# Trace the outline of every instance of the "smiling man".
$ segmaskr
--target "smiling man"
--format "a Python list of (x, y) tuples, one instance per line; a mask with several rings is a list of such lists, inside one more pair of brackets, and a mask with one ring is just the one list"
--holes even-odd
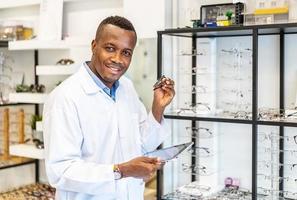
[(45, 155), (46, 171), (50, 184), (56, 188), (56, 199), (61, 200), (107, 200), (111, 199), (128, 200), (143, 200), (144, 180), (152, 176), (161, 164), (158, 158), (149, 158), (141, 155), (158, 147), (168, 135), (163, 116), (164, 109), (172, 100), (175, 94), (173, 81), (167, 78), (162, 79), (162, 87), (154, 90), (154, 97), (151, 111), (148, 115), (139, 99), (131, 81), (122, 76), (129, 68), (137, 38), (133, 25), (125, 17), (113, 16), (103, 20), (98, 27), (95, 38), (92, 42), (92, 60), (83, 63), (79, 71), (60, 84), (51, 94), (44, 107), (43, 119), (44, 125)]

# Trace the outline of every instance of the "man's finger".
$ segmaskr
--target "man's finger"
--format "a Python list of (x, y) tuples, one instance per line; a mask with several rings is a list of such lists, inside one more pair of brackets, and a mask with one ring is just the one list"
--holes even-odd
[(156, 157), (148, 157), (144, 156), (143, 159), (144, 157), (143, 162), (151, 163), (155, 163), (158, 162), (158, 158)]

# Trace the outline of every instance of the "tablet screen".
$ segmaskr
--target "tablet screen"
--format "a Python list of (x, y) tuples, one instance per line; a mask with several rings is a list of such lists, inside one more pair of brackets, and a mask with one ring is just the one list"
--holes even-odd
[(159, 157), (161, 160), (166, 161), (176, 158), (179, 154), (193, 145), (193, 142), (188, 142), (190, 143), (186, 143), (177, 145), (170, 147), (165, 148), (156, 150), (151, 152), (146, 153), (145, 156), (152, 157)]

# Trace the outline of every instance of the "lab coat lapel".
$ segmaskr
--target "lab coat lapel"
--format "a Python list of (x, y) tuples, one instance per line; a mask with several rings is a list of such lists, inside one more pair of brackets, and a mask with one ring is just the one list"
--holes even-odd
[(87, 95), (90, 95), (95, 94), (99, 92), (104, 96), (109, 99), (111, 100), (109, 96), (99, 87), (96, 84), (88, 72), (85, 68), (84, 64), (83, 63), (79, 71), (78, 72), (79, 76), (78, 77), (78, 81), (80, 81), (83, 89)]

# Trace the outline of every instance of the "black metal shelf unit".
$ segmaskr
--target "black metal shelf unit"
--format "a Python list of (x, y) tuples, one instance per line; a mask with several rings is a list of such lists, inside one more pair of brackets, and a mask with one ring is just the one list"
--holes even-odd
[[(229, 118), (211, 117), (196, 117), (183, 115), (183, 116), (171, 114), (166, 114), (164, 118), (175, 119), (188, 120), (192, 121), (192, 124), (198, 121), (205, 121), (229, 123), (239, 123), (252, 125), (252, 199), (257, 200), (257, 152), (258, 148), (257, 143), (258, 139), (257, 137), (258, 125), (266, 125), (279, 127), (279, 132), (280, 136), (284, 136), (284, 127), (297, 127), (297, 122), (277, 121), (262, 121), (258, 119), (258, 40), (259, 36), (280, 35), (280, 50), (279, 54), (280, 58), (280, 75), (279, 79), (280, 83), (279, 94), (280, 92), (279, 107), (280, 109), (284, 109), (285, 92), (285, 80), (284, 76), (285, 68), (285, 51), (284, 53), (285, 45), (285, 35), (290, 34), (297, 34), (297, 23), (285, 23), (283, 24), (258, 25), (252, 26), (237, 26), (227, 27), (205, 28), (189, 28), (167, 29), (163, 31), (158, 31), (157, 62), (157, 78), (161, 77), (162, 73), (162, 57), (163, 37), (164, 35), (176, 37), (183, 37), (192, 38), (192, 49), (195, 49), (196, 41), (197, 38), (210, 38), (227, 37), (250, 36), (252, 37), (252, 113), (252, 119), (250, 120), (233, 119)], [(161, 199), (163, 191), (163, 173), (161, 170), (157, 175), (157, 199)], [(283, 153), (280, 153), (279, 159), (281, 164), (283, 162)], [(192, 60), (192, 68), (196, 65), (195, 55)], [(283, 148), (283, 142), (281, 139), (279, 145), (281, 151)], [(279, 190), (284, 189), (281, 181), (279, 185)], [(192, 77), (192, 82), (195, 83), (196, 78), (194, 74)], [(281, 168), (279, 175), (281, 177), (283, 176), (283, 172)], [(192, 102), (195, 102), (195, 96), (192, 96)], [(195, 180), (194, 176), (191, 180)]]

